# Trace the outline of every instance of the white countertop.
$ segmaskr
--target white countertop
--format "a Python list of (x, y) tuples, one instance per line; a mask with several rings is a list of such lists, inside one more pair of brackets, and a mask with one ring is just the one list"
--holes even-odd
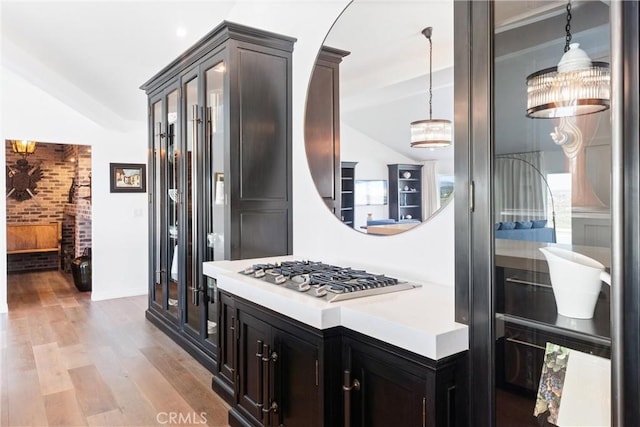
[[(218, 288), (318, 329), (325, 329), (338, 326), (342, 326), (434, 360), (440, 359), (468, 349), (468, 326), (454, 322), (454, 288), (423, 283), (421, 288), (331, 303), (288, 289), (237, 273), (245, 268), (257, 263), (267, 263), (305, 258), (290, 256), (231, 261), (206, 262), (203, 266), (204, 274), (216, 279)], [(384, 271), (371, 271), (376, 274)]]

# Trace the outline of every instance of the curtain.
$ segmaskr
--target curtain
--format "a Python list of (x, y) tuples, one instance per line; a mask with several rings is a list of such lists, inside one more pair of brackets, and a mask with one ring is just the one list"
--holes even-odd
[(439, 209), (440, 205), (440, 201), (437, 174), (437, 160), (428, 160), (423, 162), (422, 183), (422, 189), (423, 207), (422, 220), (424, 221)]
[(514, 221), (546, 218), (546, 201), (547, 187), (542, 174), (543, 154), (539, 152), (529, 152), (527, 153), (517, 153), (500, 156), (496, 156), (494, 172), (494, 202), (495, 222), (506, 221)]

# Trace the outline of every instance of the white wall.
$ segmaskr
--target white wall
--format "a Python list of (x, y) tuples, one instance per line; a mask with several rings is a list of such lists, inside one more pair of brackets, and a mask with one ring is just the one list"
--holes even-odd
[(304, 146), (303, 131), (305, 104), (308, 82), (317, 52), (327, 32), (348, 1), (312, 2), (242, 2), (235, 6), (228, 16), (229, 20), (295, 37), (297, 41), (294, 48), (293, 73), (293, 133), (294, 253), (304, 257), (362, 267), (408, 279), (432, 282), (452, 286), (454, 282), (454, 212), (452, 202), (431, 220), (410, 232), (388, 237), (374, 237), (350, 230), (331, 214), (318, 196), (308, 168)]
[[(92, 299), (102, 299), (147, 293), (148, 235), (147, 231), (148, 215), (147, 194), (138, 193), (124, 194), (110, 194), (109, 189), (109, 162), (146, 163), (146, 126), (142, 122), (134, 130), (125, 133), (104, 129), (5, 67), (2, 67), (2, 139), (24, 139), (54, 143), (92, 145)], [(0, 310), (6, 311), (6, 261), (4, 256), (0, 268)], [(6, 203), (3, 197), (0, 218), (0, 229), (4, 235), (6, 231)], [(6, 238), (0, 238), (0, 253), (6, 253)], [(6, 177), (2, 175), (0, 186), (4, 189)], [(144, 96), (141, 92), (141, 108), (145, 109)], [(5, 163), (3, 150), (0, 155), (0, 163)]]
[[(309, 77), (318, 50), (327, 32), (348, 1), (297, 1), (241, 1), (228, 13), (227, 20), (296, 37), (293, 66), (293, 140), (294, 252), (305, 257), (358, 266), (408, 279), (433, 282), (452, 286), (454, 279), (454, 234), (453, 203), (444, 209), (431, 221), (410, 232), (390, 237), (372, 237), (347, 229), (326, 208), (317, 194), (308, 169), (304, 148), (303, 131), (305, 103)], [(146, 125), (142, 123), (128, 123), (127, 132), (120, 132), (100, 126), (3, 66), (0, 70), (2, 82), (0, 134), (3, 139), (26, 139), (56, 143), (85, 144), (92, 146), (93, 190), (92, 206), (93, 210), (93, 299), (98, 299), (147, 293), (148, 238), (147, 194), (109, 194), (108, 167), (109, 162), (146, 163), (147, 147)], [(6, 259), (0, 260), (0, 311), (6, 311)], [(6, 230), (6, 216), (0, 213), (0, 230)], [(6, 253), (6, 238), (0, 238), (0, 253)], [(144, 95), (140, 90), (140, 109), (146, 110)], [(0, 211), (5, 212), (4, 198), (0, 204)], [(0, 150), (0, 163), (4, 163), (4, 153)], [(0, 180), (0, 187), (6, 185), (4, 175)]]

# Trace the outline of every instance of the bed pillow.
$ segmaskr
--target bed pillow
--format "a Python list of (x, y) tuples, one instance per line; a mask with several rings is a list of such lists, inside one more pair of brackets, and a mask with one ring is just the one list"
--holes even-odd
[(516, 223), (514, 222), (503, 222), (502, 221), (500, 230), (512, 230), (516, 228)]
[(496, 231), (501, 229), (502, 224), (501, 222), (497, 222), (496, 224), (495, 222), (495, 229)]
[(528, 229), (532, 228), (532, 221), (518, 221), (517, 220), (515, 229)]
[(539, 220), (533, 220), (532, 223), (532, 228), (544, 228), (547, 222), (547, 219), (541, 219)]

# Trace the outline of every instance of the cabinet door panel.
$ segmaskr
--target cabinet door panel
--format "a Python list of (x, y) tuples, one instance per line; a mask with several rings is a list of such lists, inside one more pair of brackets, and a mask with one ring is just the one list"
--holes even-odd
[(426, 394), (426, 379), (411, 374), (394, 366), (375, 359), (361, 351), (351, 348), (351, 381), (358, 380), (360, 384), (360, 390), (351, 389), (351, 407), (350, 418), (352, 427), (361, 426), (371, 427), (398, 426), (423, 426), (426, 418)]
[(239, 77), (242, 83), (239, 87), (240, 106), (242, 117), (240, 124), (240, 143), (239, 147), (241, 154), (240, 181), (239, 198), (243, 200), (271, 200), (288, 201), (288, 178), (290, 173), (288, 163), (287, 128), (287, 77), (288, 59), (284, 57), (251, 50), (240, 49), (238, 53)]
[(240, 331), (238, 378), (238, 393), (237, 402), (240, 410), (259, 423), (263, 420), (262, 409), (268, 396), (265, 396), (265, 382), (268, 378), (263, 367), (262, 357), (265, 345), (268, 346), (271, 341), (271, 327), (266, 323), (240, 310), (238, 312)]
[(233, 299), (224, 294), (220, 294), (220, 306), (219, 329), (221, 344), (219, 348), (218, 357), (219, 375), (231, 386), (235, 389), (236, 365), (236, 338), (237, 316), (234, 304)]
[(320, 415), (322, 404), (320, 397), (320, 369), (318, 355), (318, 347), (283, 331), (278, 330), (275, 334), (275, 347), (279, 357), (275, 365), (275, 394), (279, 408), (279, 424), (291, 427), (307, 427), (320, 426)]
[(337, 67), (334, 63), (327, 66), (318, 63), (315, 68), (310, 82), (308, 94), (305, 130), (305, 141), (310, 170), (319, 193), (329, 208), (335, 207), (336, 199), (336, 188), (339, 175), (340, 143), (336, 117), (338, 108), (337, 89), (338, 83), (337, 78)]
[(290, 212), (285, 209), (280, 210), (266, 209), (251, 209), (253, 210), (240, 212), (238, 216), (240, 233), (237, 246), (240, 251), (240, 258), (244, 259), (261, 257), (276, 256), (287, 253), (290, 237), (287, 232)]

